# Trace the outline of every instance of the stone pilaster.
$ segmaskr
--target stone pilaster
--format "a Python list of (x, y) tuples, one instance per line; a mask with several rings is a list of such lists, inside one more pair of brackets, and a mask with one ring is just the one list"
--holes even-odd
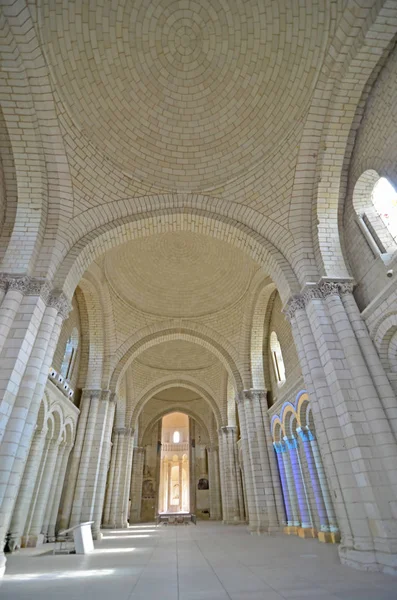
[[(27, 277), (12, 277), (1, 275), (2, 302), (0, 309), (0, 465), (1, 472), (0, 483), (0, 547), (2, 547), (11, 519), (33, 437), (40, 405), (47, 379), (49, 369), (58, 339), (63, 319), (67, 316), (71, 306), (63, 294), (52, 292), (46, 281)], [(5, 557), (0, 550), (0, 575), (5, 571)]]
[(237, 452), (237, 428), (226, 426), (220, 428), (219, 437), (219, 444), (222, 454), (223, 479), (222, 484), (222, 498), (224, 499), (223, 510), (223, 520), (225, 523), (234, 524), (242, 522), (244, 518), (242, 502), (239, 496), (239, 491), (237, 478), (239, 475), (238, 471)]
[(145, 454), (145, 449), (141, 447), (134, 447), (133, 454), (133, 461), (131, 483), (131, 492), (130, 523), (136, 523), (140, 522), (141, 514), (142, 489), (143, 479), (143, 474)]
[(219, 520), (222, 518), (221, 509), (221, 499), (220, 480), (219, 469), (218, 446), (207, 447), (208, 458), (209, 480), (210, 504), (210, 520)]
[(309, 285), (302, 294), (289, 302), (286, 312), (290, 319), (304, 378), (311, 400), (317, 436), (326, 468), (342, 538), (339, 552), (342, 562), (360, 568), (395, 572), (397, 567), (397, 522), (393, 510), (396, 494), (395, 466), (397, 459), (397, 446), (394, 432), (390, 424), (395, 413), (393, 406), (386, 402), (390, 395), (390, 390), (381, 388), (379, 381), (385, 381), (380, 364), (375, 364), (380, 379), (375, 383), (374, 366), (369, 366), (373, 352), (370, 342), (363, 334), (365, 325), (361, 322), (352, 293), (352, 282), (323, 280), (317, 285)]
[[(246, 481), (246, 493), (248, 506), (249, 526), (250, 531), (254, 533), (270, 532), (278, 530), (285, 523), (280, 484), (277, 474), (277, 466), (270, 434), (270, 427), (268, 421), (266, 394), (266, 390), (246, 390), (241, 393), (238, 404), (240, 422), (244, 468), (244, 474)], [(265, 432), (265, 419), (267, 423), (267, 428)]]
[(103, 481), (107, 447), (110, 442), (110, 437), (114, 413), (113, 398), (109, 390), (83, 390), (84, 402), (88, 403), (87, 416), (85, 423), (85, 428), (71, 510), (70, 527), (82, 522), (94, 520), (93, 531), (94, 537), (99, 537), (103, 504), (104, 500), (105, 488)]

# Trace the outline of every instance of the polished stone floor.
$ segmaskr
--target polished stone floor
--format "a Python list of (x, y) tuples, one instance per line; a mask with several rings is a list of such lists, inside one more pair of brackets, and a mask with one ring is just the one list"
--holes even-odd
[(352, 570), (339, 564), (335, 547), (324, 545), (314, 540), (303, 540), (282, 535), (257, 537), (248, 535), (244, 527), (202, 522), (196, 526), (162, 526), (157, 529), (151, 525), (134, 526), (127, 530), (105, 531), (105, 538), (96, 544), (95, 553), (85, 556), (65, 556), (39, 555), (31, 551), (24, 551), (9, 558), (5, 577), (0, 585), (1, 600), (259, 600), (297, 600), (301, 599), (336, 600), (397, 600), (397, 578)]

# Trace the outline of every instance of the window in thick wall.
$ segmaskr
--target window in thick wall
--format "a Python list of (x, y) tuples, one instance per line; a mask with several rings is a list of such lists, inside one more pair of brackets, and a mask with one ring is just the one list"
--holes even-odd
[(179, 443), (180, 441), (180, 432), (178, 431), (174, 431), (173, 436), (173, 443)]
[(286, 380), (285, 367), (280, 344), (276, 333), (273, 331), (270, 337), (270, 349), (272, 357), (273, 365), (276, 378), (278, 385), (280, 386), (284, 384)]
[(397, 244), (397, 192), (388, 180), (382, 176), (375, 185), (373, 189), (372, 198), (373, 204), (383, 223), (387, 228), (395, 243)]
[(385, 259), (389, 255), (394, 253), (397, 249), (397, 192), (389, 181), (384, 177), (380, 177), (376, 171), (372, 170), (367, 170), (360, 177), (356, 183), (353, 194), (353, 204), (357, 217), (357, 222), (363, 234), (375, 257), (381, 255)]
[(78, 343), (78, 332), (76, 328), (74, 328), (67, 342), (63, 360), (61, 368), (61, 375), (66, 379), (71, 379), (72, 374), (77, 351)]

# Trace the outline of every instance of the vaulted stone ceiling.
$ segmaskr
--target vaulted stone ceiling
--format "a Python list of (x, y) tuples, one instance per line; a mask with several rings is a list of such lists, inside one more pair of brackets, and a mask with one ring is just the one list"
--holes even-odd
[(191, 342), (180, 340), (176, 340), (161, 343), (147, 350), (140, 355), (139, 362), (145, 365), (156, 369), (176, 371), (198, 371), (210, 367), (216, 359), (212, 353), (199, 345)]
[(206, 236), (184, 232), (176, 232), (138, 239), (117, 247), (106, 254), (104, 262), (104, 268), (107, 279), (114, 292), (126, 303), (142, 312), (154, 315), (179, 318), (198, 317), (219, 311), (234, 304), (246, 293), (255, 272), (259, 269), (258, 265), (240, 250), (226, 243)]
[(96, 150), (126, 175), (163, 190), (209, 190), (241, 176), (247, 176), (258, 165), (269, 160), (285, 143), (285, 152), (291, 145), (290, 134), (302, 125), (327, 47), (331, 21), (342, 3), (313, 0), (304, 4), (291, 0), (250, 0), (225, 2), (221, 0), (138, 0), (105, 2), (98, 0), (68, 2), (54, 0), (40, 5), (39, 22), (44, 50), (60, 100), (80, 134), (92, 143)]

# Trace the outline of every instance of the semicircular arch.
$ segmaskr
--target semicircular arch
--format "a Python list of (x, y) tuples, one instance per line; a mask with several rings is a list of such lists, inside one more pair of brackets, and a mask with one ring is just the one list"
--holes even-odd
[(235, 383), (236, 389), (240, 392), (244, 387), (243, 377), (238, 366), (239, 362), (236, 351), (220, 334), (201, 324), (185, 321), (172, 320), (158, 324), (152, 325), (131, 336), (121, 347), (117, 353), (114, 362), (116, 366), (111, 376), (110, 389), (114, 392), (131, 363), (144, 351), (156, 345), (167, 341), (182, 340), (198, 344), (211, 352), (223, 365)]
[(229, 217), (208, 211), (179, 208), (180, 209), (151, 211), (130, 215), (121, 219), (112, 220), (81, 236), (69, 250), (59, 267), (54, 280), (55, 287), (62, 288), (67, 296), (71, 297), (83, 273), (97, 257), (113, 247), (135, 239), (161, 233), (183, 231), (206, 235), (231, 244), (246, 253), (268, 273), (276, 284), (284, 302), (293, 293), (299, 293), (298, 281), (288, 261), (278, 248), (257, 231)]
[[(175, 387), (185, 388), (196, 393), (206, 401), (212, 410), (214, 414), (218, 430), (222, 425), (222, 418), (220, 410), (211, 392), (200, 382), (200, 384), (186, 377), (180, 378), (172, 378), (170, 377), (151, 386), (144, 391), (140, 396), (135, 406), (132, 414), (130, 426), (135, 429), (140, 414), (147, 403), (155, 395), (165, 390)], [(183, 407), (184, 403), (179, 403), (177, 404)]]

